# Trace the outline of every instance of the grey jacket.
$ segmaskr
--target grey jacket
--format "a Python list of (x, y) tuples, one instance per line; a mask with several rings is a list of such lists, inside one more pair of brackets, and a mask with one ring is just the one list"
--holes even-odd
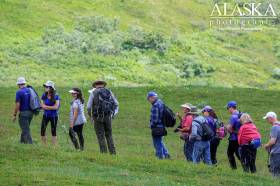
[(191, 140), (198, 141), (202, 140), (202, 128), (200, 123), (202, 123), (207, 122), (205, 117), (203, 116), (198, 116), (194, 118), (192, 122), (192, 131), (190, 137)]

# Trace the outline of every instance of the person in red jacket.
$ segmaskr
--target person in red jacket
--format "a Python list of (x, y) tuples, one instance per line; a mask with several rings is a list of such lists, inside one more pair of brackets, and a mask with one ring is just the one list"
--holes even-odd
[(238, 133), (238, 143), (240, 146), (239, 153), (240, 151), (241, 161), (244, 172), (249, 172), (250, 170), (252, 174), (256, 172), (256, 167), (255, 163), (256, 159), (257, 149), (260, 145), (260, 142), (261, 136), (252, 119), (250, 115), (246, 113), (245, 113), (241, 115), (240, 119), (241, 125), (240, 129)]

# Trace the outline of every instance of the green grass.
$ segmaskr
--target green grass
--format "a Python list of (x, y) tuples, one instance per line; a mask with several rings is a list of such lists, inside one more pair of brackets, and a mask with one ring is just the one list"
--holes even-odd
[[(261, 132), (264, 142), (268, 141), (270, 126), (261, 119), (265, 112), (272, 110), (280, 114), (279, 103), (279, 92), (248, 89), (204, 88), (200, 87), (168, 88), (112, 88), (120, 102), (120, 113), (113, 123), (113, 132), (117, 150), (118, 156), (103, 155), (99, 153), (96, 138), (92, 124), (88, 122), (85, 126), (85, 152), (76, 152), (71, 144), (67, 135), (62, 129), (62, 125), (68, 126), (69, 103), (72, 97), (67, 93), (68, 88), (57, 88), (62, 99), (61, 103), (60, 118), (58, 126), (58, 148), (53, 148), (50, 144), (46, 147), (40, 144), (40, 125), (41, 115), (34, 118), (31, 126), (34, 145), (25, 145), (19, 144), (19, 125), (10, 121), (16, 88), (1, 88), (0, 95), (1, 99), (0, 110), (0, 185), (279, 185), (279, 181), (273, 180), (268, 172), (266, 165), (267, 155), (264, 149), (259, 149), (257, 157), (257, 168), (258, 172), (254, 175), (243, 173), (239, 163), (237, 171), (232, 171), (229, 167), (226, 154), (227, 140), (223, 140), (218, 149), (218, 159), (219, 163), (217, 167), (209, 167), (202, 164), (194, 165), (184, 160), (182, 149), (183, 143), (176, 134), (169, 130), (169, 134), (165, 139), (166, 144), (172, 156), (172, 160), (157, 160), (154, 156), (154, 151), (151, 140), (149, 125), (149, 113), (150, 107), (145, 98), (146, 92), (150, 90), (156, 90), (164, 101), (175, 111), (180, 109), (179, 105), (185, 102), (190, 102), (197, 105), (204, 103), (209, 104), (215, 108), (221, 119), (226, 122), (229, 116), (224, 107), (228, 100), (237, 100), (242, 111), (251, 114)], [(48, 138), (50, 141), (50, 128), (48, 127)], [(83, 92), (87, 92), (88, 88), (83, 88)], [(44, 91), (40, 87), (39, 92)]]

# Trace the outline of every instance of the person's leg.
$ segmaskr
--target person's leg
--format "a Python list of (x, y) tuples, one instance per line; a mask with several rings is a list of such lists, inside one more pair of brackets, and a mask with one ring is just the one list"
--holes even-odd
[(257, 150), (255, 149), (251, 149), (251, 154), (250, 169), (251, 173), (256, 173), (257, 172), (256, 167), (255, 161), (256, 161)]
[(80, 150), (84, 150), (84, 144), (83, 129), (83, 123), (82, 125), (78, 125), (77, 128), (77, 134), (79, 139), (80, 149)]
[(210, 165), (212, 164), (211, 159), (210, 146), (210, 142), (208, 141), (202, 142), (203, 144), (203, 159), (204, 163)]
[(216, 155), (218, 146), (220, 142), (221, 141), (217, 138), (216, 138), (212, 140), (211, 139), (210, 146), (211, 160), (212, 164), (215, 164), (213, 165), (217, 164), (217, 162)]
[(41, 126), (41, 140), (44, 145), (46, 145), (47, 141), (46, 134), (45, 135), (46, 131), (46, 130), (48, 123), (47, 117), (44, 115), (43, 116)]
[(153, 137), (153, 141), (156, 153), (156, 155), (159, 159), (163, 159), (164, 158), (162, 145), (161, 144), (162, 137)]
[(166, 159), (170, 159), (171, 158), (167, 148), (164, 142), (163, 137), (161, 137), (161, 142), (160, 140), (163, 154)]
[(94, 126), (97, 138), (99, 145), (101, 154), (102, 153), (107, 153), (107, 148), (105, 140), (104, 124), (102, 121), (98, 120), (94, 120)]
[(239, 161), (241, 161), (241, 159), (239, 151), (239, 145), (237, 140), (233, 141), (233, 144), (234, 152)]
[(243, 169), (244, 172), (249, 172), (250, 164), (250, 153), (248, 147), (249, 146), (244, 146), (246, 145), (240, 147), (240, 154), (241, 162)]
[(104, 118), (104, 122), (105, 126), (104, 127), (105, 135), (108, 147), (110, 154), (116, 154), (116, 151), (113, 139), (112, 132), (112, 121), (111, 116), (107, 116)]
[(270, 169), (271, 173), (274, 178), (280, 179), (280, 154), (271, 154), (270, 157)]
[(21, 112), (19, 116), (19, 124), (21, 128), (22, 132), (21, 134), (21, 138), (20, 142), (23, 143), (27, 143), (32, 144), (32, 140), (30, 132), (30, 125), (33, 115), (32, 113), (27, 111), (28, 112)]
[(227, 154), (230, 165), (231, 168), (233, 169), (237, 169), (235, 158), (234, 156), (235, 148), (232, 140), (229, 140), (228, 148), (227, 150)]
[(75, 132), (76, 132), (77, 128), (75, 125), (73, 128), (69, 128), (69, 135), (73, 144), (75, 148), (75, 149), (79, 149), (79, 147)]
[(200, 162), (200, 159), (202, 155), (203, 150), (201, 145), (201, 141), (195, 141), (194, 144), (193, 149), (193, 153), (192, 157), (193, 163), (197, 163), (196, 164)]
[(186, 160), (188, 161), (192, 161), (193, 147), (194, 143), (188, 139), (186, 139), (185, 142), (185, 152)]
[(51, 123), (51, 127), (52, 139), (52, 144), (55, 145), (57, 144), (57, 137), (56, 132), (58, 117), (57, 116), (55, 117), (51, 117), (50, 119)]

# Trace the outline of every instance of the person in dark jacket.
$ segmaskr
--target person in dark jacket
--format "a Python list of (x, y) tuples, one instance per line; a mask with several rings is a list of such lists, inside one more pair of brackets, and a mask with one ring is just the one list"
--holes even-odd
[[(152, 131), (154, 130), (165, 131), (165, 128), (161, 118), (163, 118), (162, 117), (164, 106), (163, 102), (159, 99), (157, 93), (153, 92), (149, 92), (147, 96), (147, 100), (152, 104), (150, 120), (150, 127)], [(163, 141), (163, 136), (166, 134), (153, 135), (153, 131), (152, 133), (152, 137), (154, 146), (156, 153), (156, 157), (159, 159), (170, 159), (170, 156), (168, 151)]]

